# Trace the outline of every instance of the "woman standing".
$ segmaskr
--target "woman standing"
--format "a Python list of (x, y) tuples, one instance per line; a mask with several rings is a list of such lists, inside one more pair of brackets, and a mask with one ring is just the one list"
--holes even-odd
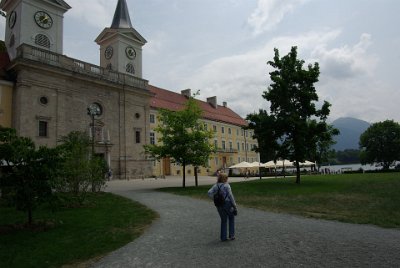
[(208, 196), (212, 199), (214, 199), (214, 195), (218, 193), (219, 190), (222, 195), (224, 200), (223, 205), (216, 206), (221, 219), (221, 228), (220, 237), (221, 241), (227, 241), (227, 224), (229, 220), (229, 239), (234, 241), (235, 237), (235, 221), (234, 216), (237, 215), (237, 209), (235, 200), (230, 186), (227, 181), (228, 181), (228, 176), (224, 173), (218, 174), (218, 179), (216, 184), (212, 186), (208, 192)]

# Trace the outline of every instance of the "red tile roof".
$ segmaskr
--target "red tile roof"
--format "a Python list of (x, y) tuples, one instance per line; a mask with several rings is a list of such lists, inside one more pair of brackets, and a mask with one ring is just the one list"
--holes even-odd
[[(188, 98), (181, 94), (157, 87), (149, 85), (149, 89), (154, 95), (151, 99), (150, 107), (158, 109), (162, 108), (175, 111), (183, 109), (186, 102)], [(222, 106), (218, 105), (216, 109), (210, 104), (201, 100), (197, 100), (198, 103), (203, 112), (202, 117), (204, 119), (231, 124), (239, 126), (243, 126), (248, 125), (246, 121), (233, 111), (227, 107)]]

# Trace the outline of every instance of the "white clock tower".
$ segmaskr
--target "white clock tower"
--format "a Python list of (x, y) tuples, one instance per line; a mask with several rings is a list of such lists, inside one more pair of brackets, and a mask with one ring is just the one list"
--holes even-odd
[(118, 0), (117, 6), (115, 12), (111, 27), (105, 28), (95, 40), (98, 45), (100, 45), (100, 66), (105, 68), (111, 70), (135, 76), (135, 77), (142, 78), (142, 47), (147, 42), (132, 26), (126, 2), (126, 0)]
[(71, 8), (67, 3), (62, 0), (2, 0), (0, 4), (0, 9), (4, 10), (7, 14), (6, 21), (6, 26), (5, 41), (10, 60), (13, 60), (16, 56), (18, 46), (24, 43), (61, 54), (63, 51), (62, 47), (63, 43), (63, 15), (67, 10)]

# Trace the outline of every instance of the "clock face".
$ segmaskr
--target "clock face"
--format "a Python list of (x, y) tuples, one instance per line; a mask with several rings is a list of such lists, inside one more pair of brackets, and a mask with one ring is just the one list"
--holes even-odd
[(136, 52), (134, 48), (130, 46), (128, 46), (125, 50), (126, 54), (129, 59), (135, 59), (136, 55)]
[(113, 48), (110, 46), (108, 46), (105, 50), (105, 57), (106, 59), (110, 59), (112, 57), (113, 53)]
[(17, 15), (15, 11), (12, 11), (9, 17), (9, 27), (12, 28), (14, 27), (16, 20)]
[(39, 11), (35, 13), (34, 17), (35, 21), (39, 27), (46, 29), (52, 28), (53, 20), (49, 14), (43, 11)]
[(100, 105), (101, 104), (95, 103), (91, 103), (93, 104), (90, 104), (87, 110), (88, 110), (88, 114), (92, 116), (98, 116), (102, 114), (102, 109)]

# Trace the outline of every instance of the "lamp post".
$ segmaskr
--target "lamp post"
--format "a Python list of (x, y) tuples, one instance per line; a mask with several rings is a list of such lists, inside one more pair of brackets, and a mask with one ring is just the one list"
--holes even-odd
[(95, 116), (97, 116), (101, 114), (101, 110), (98, 104), (94, 103), (91, 103), (87, 109), (87, 113), (91, 118), (91, 133), (92, 138), (91, 136), (92, 142), (92, 158), (94, 155), (94, 141), (95, 131), (94, 122)]
[[(95, 103), (91, 103), (87, 109), (87, 113), (91, 118), (92, 124), (91, 128), (92, 136), (92, 148), (91, 157), (93, 160), (94, 156), (94, 139), (95, 133), (94, 122), (95, 116), (97, 116), (101, 114), (101, 109), (99, 105)], [(93, 180), (92, 182), (92, 192), (96, 191), (95, 190), (95, 186)], [(93, 172), (92, 175), (93, 177)]]

